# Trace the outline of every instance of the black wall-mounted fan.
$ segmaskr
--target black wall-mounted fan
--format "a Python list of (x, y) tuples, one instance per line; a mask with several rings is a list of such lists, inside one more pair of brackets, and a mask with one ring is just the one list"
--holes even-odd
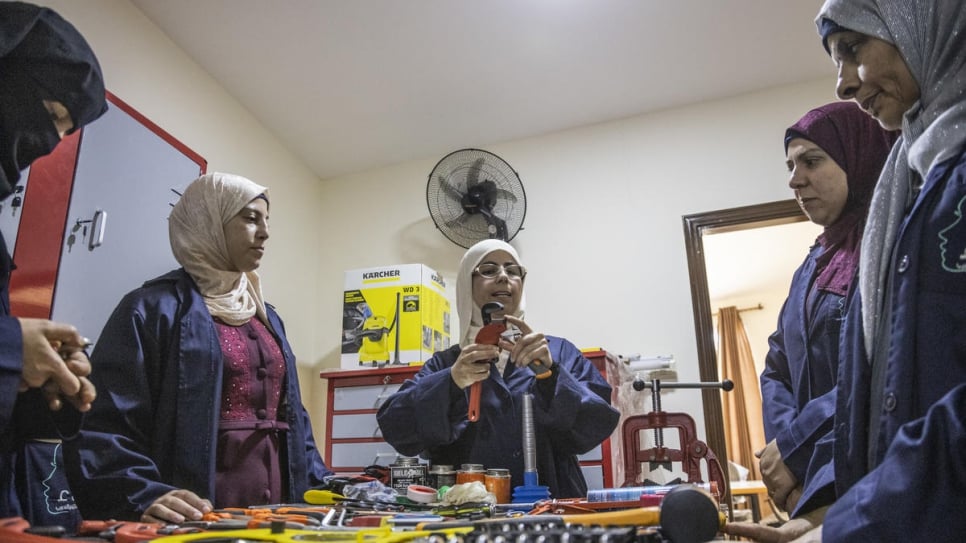
[(427, 202), (431, 216), (437, 226), (449, 240), (467, 249), (482, 239), (494, 238), (509, 241), (521, 230), (526, 212), (525, 191), (518, 175), (504, 160), (492, 153), (478, 149), (462, 149), (448, 154), (440, 160), (429, 175), (427, 187)]

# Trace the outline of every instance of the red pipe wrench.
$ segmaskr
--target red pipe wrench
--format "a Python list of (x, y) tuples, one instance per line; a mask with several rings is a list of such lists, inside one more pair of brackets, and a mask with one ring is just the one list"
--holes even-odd
[[(497, 322), (492, 322), (492, 314), (498, 311), (502, 311), (504, 308), (503, 304), (496, 302), (487, 302), (481, 309), (482, 318), (484, 326), (479, 331), (475, 339), (475, 344), (493, 345), (497, 345), (503, 332), (507, 330), (505, 324), (502, 320)], [(469, 406), (467, 415), (470, 422), (475, 422), (479, 419), (480, 413), (480, 401), (482, 381), (477, 381), (470, 386), (469, 402)]]

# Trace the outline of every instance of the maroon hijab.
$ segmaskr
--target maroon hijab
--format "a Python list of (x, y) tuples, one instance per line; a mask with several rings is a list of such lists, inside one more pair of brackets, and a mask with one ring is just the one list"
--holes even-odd
[(860, 244), (872, 193), (886, 159), (900, 132), (884, 131), (875, 120), (866, 114), (853, 101), (832, 103), (811, 110), (785, 131), (785, 152), (790, 140), (799, 137), (813, 142), (825, 151), (847, 175), (848, 199), (842, 213), (836, 222), (826, 227), (816, 241), (826, 249), (817, 261), (815, 288), (845, 296), (849, 292), (859, 262)]

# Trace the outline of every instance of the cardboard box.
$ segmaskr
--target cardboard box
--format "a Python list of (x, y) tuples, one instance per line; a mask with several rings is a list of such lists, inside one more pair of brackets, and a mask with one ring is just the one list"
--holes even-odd
[(390, 365), (406, 365), (423, 362), (435, 352), (450, 347), (450, 304), (445, 295), (445, 280), (436, 272), (423, 264), (405, 264), (345, 271), (341, 365), (345, 369), (356, 369)]

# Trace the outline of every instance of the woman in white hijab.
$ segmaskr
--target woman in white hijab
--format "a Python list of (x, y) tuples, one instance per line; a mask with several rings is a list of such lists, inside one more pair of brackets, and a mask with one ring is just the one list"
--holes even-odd
[(147, 282), (124, 298), (109, 319), (92, 356), (96, 384), (103, 393), (89, 415), (82, 435), (69, 446), (77, 486), (77, 501), (85, 517), (127, 519), (175, 523), (198, 519), (213, 508), (244, 507), (252, 504), (300, 501), (305, 490), (321, 484), (329, 472), (317, 451), (307, 414), (301, 402), (294, 356), (284, 334), (284, 326), (272, 307), (264, 302), (257, 270), (268, 239), (268, 190), (240, 176), (216, 173), (202, 176), (189, 185), (169, 217), (170, 246), (182, 268)]
[[(966, 530), (966, 515), (951, 512), (966, 501), (966, 264), (966, 58), (966, 13), (960, 0), (827, 0), (816, 20), (824, 44), (837, 68), (836, 92), (841, 99), (853, 100), (885, 128), (902, 130), (877, 183), (862, 241), (858, 296), (852, 299), (842, 336), (834, 437), (835, 503), (825, 512), (824, 524), (805, 537), (827, 541), (899, 541), (912, 537), (930, 542), (961, 541)], [(818, 517), (799, 523), (799, 529), (814, 524)]]
[[(611, 434), (620, 415), (610, 404), (611, 388), (597, 370), (569, 340), (534, 332), (524, 318), (524, 282), (528, 274), (515, 249), (501, 240), (484, 240), (471, 247), (463, 256), (457, 281), (457, 307), (460, 323), (460, 344), (434, 354), (412, 380), (408, 380), (379, 410), (378, 420), (384, 438), (400, 453), (411, 456), (422, 455), (436, 465), (482, 464), (488, 468), (509, 468), (512, 488), (524, 485), (524, 458), (521, 413), (523, 394), (532, 393), (537, 467), (540, 485), (547, 486), (552, 497), (585, 497), (587, 488), (576, 456), (591, 450)], [(512, 343), (504, 341), (500, 345), (476, 344), (477, 334), (484, 324), (481, 309), (488, 302), (499, 302), (505, 308), (492, 316), (519, 330), (521, 336)], [(478, 421), (471, 422), (468, 417), (470, 388), (480, 382), (481, 392)], [(531, 366), (539, 372), (549, 367), (549, 376), (538, 380)]]

